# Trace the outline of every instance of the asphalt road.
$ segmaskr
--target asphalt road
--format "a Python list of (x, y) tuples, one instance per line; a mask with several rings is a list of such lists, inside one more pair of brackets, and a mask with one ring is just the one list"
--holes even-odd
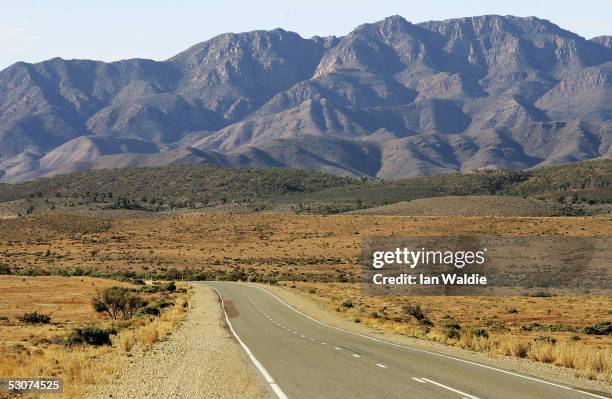
[(223, 282), (205, 282), (217, 291), (223, 300), (225, 312), (233, 333), (279, 398), (299, 399), (330, 398), (431, 398), (476, 399), (493, 398), (510, 399), (533, 398), (559, 399), (574, 398), (606, 398), (605, 394), (595, 394), (520, 374), (445, 355), (389, 343), (332, 327), (299, 312), (268, 291), (252, 285)]

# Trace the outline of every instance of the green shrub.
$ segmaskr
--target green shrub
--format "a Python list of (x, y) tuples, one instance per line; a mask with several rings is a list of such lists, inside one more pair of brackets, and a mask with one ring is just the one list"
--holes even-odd
[(483, 329), (475, 329), (474, 331), (474, 335), (478, 337), (489, 338), (489, 334), (487, 330)]
[(409, 304), (404, 309), (407, 314), (413, 317), (422, 324), (430, 326), (434, 324), (428, 319), (428, 318), (425, 310), (421, 308), (420, 304), (415, 305)]
[(555, 345), (554, 344), (556, 343), (556, 339), (554, 337), (546, 336), (539, 336), (533, 339), (536, 342), (543, 342), (547, 343)]
[(147, 305), (146, 301), (136, 293), (124, 287), (111, 287), (105, 289), (92, 299), (92, 305), (95, 311), (101, 313), (105, 313), (113, 320), (121, 317), (124, 319), (129, 319), (141, 308)]
[(147, 306), (140, 308), (136, 313), (137, 316), (160, 316), (161, 312), (159, 308), (151, 306)]
[(163, 289), (166, 291), (171, 292), (175, 292), (177, 288), (174, 282), (175, 281), (171, 281), (163, 286)]
[(353, 299), (348, 299), (344, 301), (343, 301), (341, 305), (346, 308), (353, 308), (354, 306), (352, 300)]
[(595, 324), (591, 326), (588, 326), (584, 328), (584, 332), (587, 334), (596, 335), (611, 335), (612, 333), (612, 323), (610, 322), (601, 322)]
[(92, 345), (94, 346), (111, 345), (111, 335), (115, 335), (117, 331), (113, 329), (104, 329), (94, 326), (87, 326), (83, 327), (74, 328), (72, 332), (67, 336), (65, 342), (67, 346), (78, 345)]
[(0, 275), (11, 275), (12, 273), (12, 271), (8, 264), (4, 263), (0, 263)]
[(159, 309), (162, 309), (174, 306), (175, 303), (173, 301), (165, 299), (161, 299), (157, 301), (151, 306), (153, 306)]
[(552, 297), (553, 295), (554, 294), (544, 291), (537, 291), (532, 293), (528, 296), (534, 297), (545, 298)]
[(415, 305), (410, 304), (405, 307), (405, 309), (406, 313), (411, 316), (417, 319), (417, 320), (421, 320), (425, 318), (426, 317), (424, 312), (419, 304)]
[(450, 329), (457, 330), (457, 331), (461, 330), (461, 325), (455, 322), (450, 322), (445, 325), (445, 328)]
[(553, 324), (542, 324), (535, 322), (524, 325), (520, 327), (522, 331), (536, 331), (559, 332), (576, 332), (576, 328), (562, 324), (563, 323)]
[(39, 313), (35, 311), (35, 312), (30, 313), (26, 313), (22, 316), (18, 317), (18, 319), (22, 322), (29, 324), (47, 324), (51, 321), (51, 317), (45, 314)]
[(461, 334), (458, 329), (449, 328), (447, 329), (445, 329), (445, 334), (446, 338), (451, 339), (459, 339)]

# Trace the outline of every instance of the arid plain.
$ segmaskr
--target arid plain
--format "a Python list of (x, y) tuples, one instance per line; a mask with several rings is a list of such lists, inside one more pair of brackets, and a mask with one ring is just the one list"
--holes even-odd
[[(0, 264), (18, 275), (0, 277), (7, 293), (0, 302), (0, 316), (9, 317), (2, 327), (4, 345), (19, 341), (42, 346), (55, 329), (59, 334), (68, 324), (98, 319), (86, 297), (101, 286), (126, 284), (107, 279), (222, 279), (274, 283), (302, 293), (329, 309), (351, 320), (371, 327), (488, 353), (492, 356), (513, 356), (573, 369), (578, 376), (610, 382), (612, 375), (612, 339), (605, 329), (612, 313), (612, 304), (606, 296), (426, 297), (362, 297), (358, 284), (361, 241), (366, 236), (415, 235), (519, 235), (608, 236), (612, 234), (612, 223), (608, 217), (528, 217), (521, 218), (377, 216), (373, 215), (314, 215), (277, 212), (163, 212), (152, 216), (101, 217), (93, 215), (41, 214), (1, 221), (0, 226)], [(9, 321), (25, 309), (29, 311), (50, 312), (63, 321), (50, 329), (23, 325)], [(59, 301), (40, 300), (44, 297), (62, 296)], [(47, 277), (49, 273), (68, 277)], [(102, 280), (84, 275), (107, 278)]]

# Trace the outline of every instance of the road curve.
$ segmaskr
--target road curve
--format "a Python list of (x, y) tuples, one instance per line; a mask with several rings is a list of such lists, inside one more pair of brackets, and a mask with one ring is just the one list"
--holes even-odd
[(474, 399), (497, 398), (501, 399), (542, 398), (568, 399), (583, 398), (609, 398), (603, 394), (597, 394), (465, 360), (433, 352), (397, 345), (330, 326), (316, 320), (294, 309), (270, 292), (258, 286), (226, 282), (204, 282), (215, 289), (223, 300), (224, 310), (231, 329), (241, 345), (280, 399), (349, 398), (437, 398)]

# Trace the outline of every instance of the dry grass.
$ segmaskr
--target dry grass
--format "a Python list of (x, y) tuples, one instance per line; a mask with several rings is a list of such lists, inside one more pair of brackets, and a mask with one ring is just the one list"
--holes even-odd
[(137, 338), (132, 330), (124, 334), (120, 337), (113, 339), (113, 343), (115, 343), (122, 351), (126, 353), (131, 351), (137, 343)]
[[(104, 347), (96, 348), (90, 347), (67, 349), (60, 346), (51, 346), (44, 348), (8, 347), (3, 344), (0, 348), (0, 374), (3, 378), (14, 377), (31, 377), (35, 376), (58, 377), (64, 379), (64, 391), (61, 397), (66, 398), (81, 398), (84, 385), (97, 383), (102, 379), (117, 372), (120, 364), (112, 348)], [(22, 398), (37, 397), (34, 395), (21, 395)]]
[(518, 337), (505, 337), (499, 341), (499, 348), (501, 353), (506, 356), (511, 356), (515, 357), (524, 358), (528, 356), (529, 348), (529, 343), (526, 342)]
[[(471, 350), (498, 355), (526, 358), (534, 361), (548, 363), (576, 370), (576, 374), (588, 378), (612, 382), (612, 336), (586, 335), (580, 328), (607, 319), (610, 306), (609, 297), (552, 297), (548, 298), (514, 297), (363, 297), (357, 284), (341, 283), (328, 284), (304, 282), (284, 283), (289, 287), (294, 287), (331, 310), (367, 326), (411, 337), (430, 340)], [(520, 327), (534, 322), (545, 324), (562, 323), (576, 328), (576, 332), (550, 331), (526, 331)], [(433, 326), (424, 325), (405, 313), (404, 309), (407, 304), (419, 304), (425, 311)], [(449, 333), (448, 324), (457, 324), (461, 328), (454, 333)], [(342, 307), (342, 303), (350, 299), (353, 308)]]
[[(40, 215), (14, 220), (0, 220), (0, 262), (22, 270), (32, 267), (50, 270), (80, 267), (86, 270), (111, 271), (133, 271), (153, 274), (171, 269), (184, 270), (230, 270), (239, 265), (250, 273), (289, 272), (299, 280), (315, 276), (358, 275), (361, 240), (365, 236), (416, 235), (508, 235), (612, 236), (612, 219), (603, 217), (548, 218), (414, 217), (347, 215), (322, 216), (281, 213), (223, 214), (185, 213), (161, 216), (121, 219), (110, 219), (64, 215)], [(578, 329), (610, 318), (610, 297), (593, 296), (540, 298), (518, 297), (495, 297), (362, 298), (358, 285), (291, 282), (300, 290), (314, 289), (312, 296), (333, 310), (340, 309), (350, 320), (405, 335), (430, 339), (475, 350), (546, 361), (575, 369), (591, 378), (608, 378), (612, 337), (570, 332), (521, 331), (521, 326), (535, 322), (546, 324), (564, 323)], [(148, 329), (116, 338), (116, 345), (125, 353), (163, 338), (170, 328), (155, 320)], [(19, 333), (13, 326), (0, 325), (0, 333), (5, 333), (7, 326), (15, 342), (33, 337), (48, 338), (63, 332), (64, 326), (38, 327)], [(429, 330), (402, 315), (402, 309), (408, 302), (422, 305), (436, 328)], [(61, 320), (63, 310), (75, 315), (69, 306), (82, 300), (57, 290), (58, 306), (51, 317)], [(460, 336), (449, 339), (443, 327), (449, 320), (462, 326)], [(543, 343), (533, 341), (540, 335), (551, 336), (557, 340), (551, 355)], [(490, 333), (489, 338), (475, 336), (467, 331), (484, 328)], [(26, 293), (24, 301), (44, 303), (44, 294), (36, 298)], [(347, 298), (353, 298), (354, 308), (347, 310), (339, 305)], [(88, 309), (80, 318), (98, 317)], [(8, 308), (0, 302), (0, 317)], [(50, 311), (43, 307), (26, 310)], [(579, 334), (579, 342), (571, 339)]]
[[(175, 301), (176, 305), (166, 309), (158, 318), (139, 318), (134, 320), (129, 328), (121, 330), (113, 339), (113, 345), (104, 347), (80, 346), (68, 347), (56, 341), (74, 326), (93, 323), (107, 327), (111, 322), (103, 319), (91, 309), (90, 298), (96, 292), (96, 288), (119, 285), (116, 281), (89, 278), (45, 277), (27, 277), (1, 276), (0, 286), (8, 288), (8, 298), (3, 295), (0, 304), (0, 314), (20, 314), (23, 309), (45, 309), (54, 315), (55, 325), (39, 326), (22, 325), (17, 323), (1, 326), (5, 335), (0, 343), (0, 378), (13, 377), (58, 377), (64, 379), (64, 391), (61, 398), (81, 398), (88, 386), (95, 384), (103, 384), (119, 371), (122, 362), (126, 353), (135, 349), (148, 350), (157, 342), (166, 338), (183, 320), (187, 307), (188, 294), (177, 294)], [(20, 298), (14, 298), (19, 304), (16, 310), (10, 307), (10, 296), (18, 296), (18, 292), (30, 292)], [(23, 398), (36, 397), (23, 394)], [(16, 342), (16, 337), (25, 337)], [(0, 394), (0, 398), (9, 396)]]
[[(112, 280), (98, 279), (87, 277), (54, 277), (0, 276), (0, 316), (9, 317), (9, 322), (0, 324), (0, 331), (1, 341), (6, 344), (14, 344), (26, 342), (37, 343), (63, 335), (76, 326), (99, 323), (105, 320), (104, 316), (95, 312), (91, 306), (91, 299), (99, 289), (115, 286), (134, 287), (132, 285)], [(29, 325), (17, 322), (17, 318), (27, 312), (34, 311), (50, 315), (52, 322), (48, 325)]]
[[(153, 273), (171, 268), (182, 269), (229, 269), (236, 265), (265, 271), (276, 270), (280, 266), (286, 269), (293, 268), (305, 273), (333, 273), (337, 270), (356, 272), (362, 237), (366, 236), (413, 235), (473, 235), (486, 234), (519, 235), (543, 234), (588, 236), (595, 235), (612, 235), (612, 225), (609, 218), (495, 218), (474, 217), (454, 218), (341, 215), (327, 216), (274, 213), (232, 214), (189, 214), (109, 220), (66, 215), (42, 215), (0, 222), (0, 262), (24, 269), (31, 267), (53, 269), (81, 267), (85, 270), (126, 270)], [(326, 259), (332, 257), (341, 258), (340, 263), (320, 262), (311, 266), (293, 266), (282, 263), (286, 258), (299, 259), (319, 258)]]

